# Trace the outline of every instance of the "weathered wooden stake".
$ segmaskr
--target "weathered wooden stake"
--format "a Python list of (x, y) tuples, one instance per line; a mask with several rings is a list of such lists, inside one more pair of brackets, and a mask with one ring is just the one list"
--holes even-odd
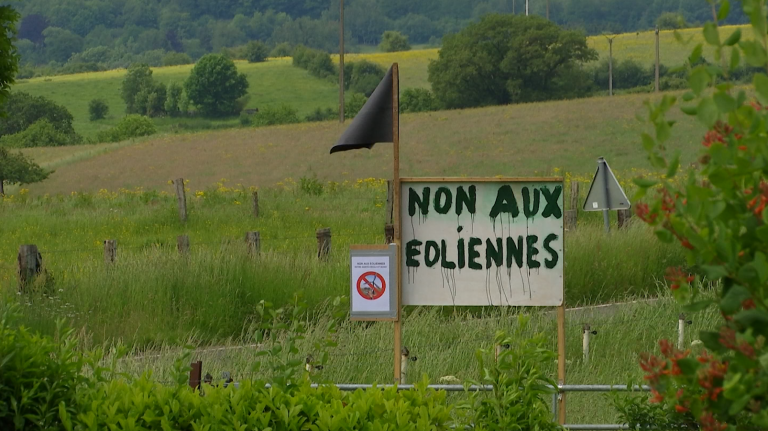
[(186, 203), (184, 182), (183, 178), (177, 178), (174, 183), (176, 188), (176, 194), (178, 203), (179, 217), (182, 222), (186, 222), (187, 218), (187, 210)]
[(407, 347), (403, 346), (401, 353), (400, 375), (400, 379), (399, 384), (407, 384), (407, 367), (409, 359), (409, 351)]
[(576, 229), (577, 223), (577, 210), (566, 210), (564, 213), (564, 227), (566, 231), (571, 231)]
[(21, 245), (18, 254), (18, 276), (19, 282), (18, 287), (19, 291), (23, 291), (29, 283), (31, 283), (34, 279), (41, 271), (42, 263), (42, 259), (36, 245)]
[(678, 349), (682, 350), (685, 346), (685, 314), (680, 312), (678, 323)]
[(631, 210), (627, 209), (622, 209), (618, 210), (618, 229), (627, 228), (631, 219), (632, 215), (632, 214)]
[(583, 333), (583, 361), (585, 364), (589, 362), (589, 355), (590, 341), (591, 329), (589, 324), (585, 324), (582, 331)]
[(392, 181), (387, 180), (387, 190), (386, 213), (386, 224), (389, 225), (393, 223), (393, 215), (394, 193), (394, 189)]
[(331, 230), (332, 229), (328, 228), (317, 229), (316, 234), (318, 250), (317, 256), (321, 259), (327, 259), (329, 255), (331, 248)]
[(250, 232), (246, 232), (245, 240), (247, 245), (248, 253), (250, 255), (256, 255), (260, 253), (260, 232), (256, 231), (252, 231)]
[(573, 179), (571, 182), (570, 205), (570, 210), (578, 210), (579, 206), (579, 183)]
[(385, 244), (390, 244), (394, 243), (394, 225), (392, 224), (386, 224), (384, 229), (385, 235)]
[(254, 191), (252, 195), (253, 203), (253, 216), (256, 218), (260, 217), (259, 216), (259, 203), (258, 192)]
[(181, 235), (177, 237), (177, 248), (179, 253), (183, 255), (189, 253), (190, 245), (189, 235)]
[(189, 382), (189, 386), (194, 389), (199, 389), (202, 379), (202, 361), (192, 362), (191, 365), (190, 375)]
[(107, 264), (114, 263), (116, 258), (117, 250), (117, 244), (116, 240), (104, 240), (104, 259)]

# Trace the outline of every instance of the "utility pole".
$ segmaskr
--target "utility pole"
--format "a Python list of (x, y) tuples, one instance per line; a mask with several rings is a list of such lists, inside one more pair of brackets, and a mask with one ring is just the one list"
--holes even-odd
[(550, 1), (548, 0), (546, 2), (546, 19), (549, 20), (550, 18)]
[(340, 0), (339, 37), (339, 122), (343, 124), (345, 119), (344, 106), (344, 33), (344, 0)]
[(529, 0), (526, 0), (525, 3), (525, 15), (528, 16), (529, 14)]
[(513, 0), (512, 5), (513, 5), (512, 10), (512, 14), (516, 14), (515, 1), (516, 0)]
[(607, 39), (609, 44), (609, 96), (613, 97), (612, 69), (612, 48), (613, 40), (614, 40), (616, 36), (610, 37), (606, 36)]
[(658, 25), (655, 30), (656, 44), (656, 48), (655, 71), (655, 91), (657, 94), (660, 90), (660, 37)]

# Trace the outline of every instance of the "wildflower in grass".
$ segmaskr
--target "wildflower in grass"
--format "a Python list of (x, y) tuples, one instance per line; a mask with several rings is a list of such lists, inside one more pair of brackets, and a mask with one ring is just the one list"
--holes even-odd
[(234, 202), (235, 205), (241, 205), (241, 202), (240, 202), (236, 200)]

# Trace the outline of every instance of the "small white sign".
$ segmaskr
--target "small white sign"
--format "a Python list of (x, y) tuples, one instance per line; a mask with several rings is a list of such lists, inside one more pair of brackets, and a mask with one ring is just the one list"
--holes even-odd
[(351, 270), (353, 283), (352, 290), (352, 306), (354, 311), (369, 312), (380, 312), (389, 311), (390, 307), (388, 290), (395, 288), (391, 284), (389, 279), (390, 265), (389, 256), (353, 256), (351, 262), (352, 266)]
[(399, 316), (397, 303), (396, 262), (397, 249), (395, 244), (377, 246), (365, 245), (350, 246), (350, 316), (352, 320), (396, 320)]

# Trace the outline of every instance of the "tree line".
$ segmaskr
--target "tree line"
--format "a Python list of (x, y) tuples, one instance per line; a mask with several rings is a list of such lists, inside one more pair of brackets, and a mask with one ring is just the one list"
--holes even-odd
[[(139, 61), (154, 66), (190, 63), (211, 52), (222, 52), (258, 39), (273, 48), (281, 44), (300, 45), (332, 52), (338, 50), (338, 0), (223, 0), (214, 2), (197, 0), (28, 0), (18, 5), (21, 16), (17, 46), (22, 58), (21, 77), (127, 67)], [(445, 35), (456, 33), (487, 13), (524, 14), (524, 0), (345, 0), (346, 43), (352, 51), (359, 44), (374, 45), (381, 43), (385, 31), (397, 31), (408, 37), (410, 43), (437, 45)], [(531, 14), (543, 16), (548, 13), (552, 21), (567, 28), (585, 30), (589, 35), (604, 32), (627, 32), (654, 27), (662, 15), (675, 18), (663, 22), (696, 24), (711, 18), (711, 9), (707, 3), (699, 0), (681, 0), (674, 2), (660, 0), (530, 0)], [(727, 22), (745, 22), (737, 2)]]

